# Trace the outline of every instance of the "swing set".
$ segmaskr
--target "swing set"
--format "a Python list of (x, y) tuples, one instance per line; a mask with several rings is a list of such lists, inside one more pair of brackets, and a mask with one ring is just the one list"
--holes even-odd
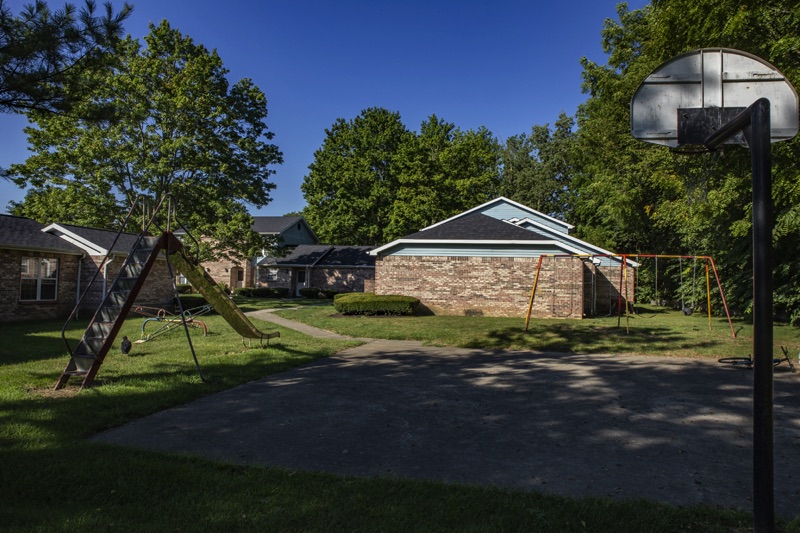
[[(595, 313), (597, 296), (596, 269), (605, 261), (608, 267), (609, 260), (613, 260), (613, 268), (619, 270), (618, 286), (612, 288), (616, 294), (616, 302), (609, 306), (609, 316), (615, 308), (620, 328), (624, 306), (627, 331), (631, 314), (635, 314), (635, 304), (638, 293), (649, 292), (641, 289), (640, 280), (643, 259), (652, 259), (654, 267), (652, 272), (654, 305), (665, 307), (667, 300), (659, 297), (660, 292), (664, 292), (666, 286), (673, 293), (677, 292), (680, 300), (680, 309), (684, 315), (689, 316), (699, 307), (697, 299), (698, 267), (705, 269), (705, 305), (708, 316), (708, 328), (712, 329), (711, 273), (713, 273), (730, 328), (732, 337), (737, 338), (716, 266), (711, 256), (654, 254), (554, 254), (540, 256), (538, 262), (526, 317), (525, 330), (528, 329), (538, 286), (544, 257), (561, 258), (578, 258), (590, 263), (595, 267), (592, 271), (592, 301), (591, 312)], [(662, 285), (659, 289), (659, 261), (672, 260), (678, 259), (679, 279), (677, 289), (668, 287), (674, 276), (662, 276)], [(684, 262), (691, 261), (691, 287), (689, 291), (686, 286), (688, 281), (684, 279)], [(628, 268), (631, 263), (635, 265), (633, 278), (629, 278)], [(687, 305), (687, 296), (691, 292), (691, 303)], [(667, 267), (663, 267), (665, 275)]]

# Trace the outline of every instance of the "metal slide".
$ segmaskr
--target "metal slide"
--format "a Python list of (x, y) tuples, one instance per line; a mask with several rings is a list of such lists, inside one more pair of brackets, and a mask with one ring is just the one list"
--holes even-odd
[(179, 270), (243, 339), (258, 339), (262, 346), (265, 339), (280, 337), (279, 332), (264, 333), (257, 329), (216, 283), (187, 253), (184, 247), (172, 233), (166, 232), (160, 237), (151, 237), (140, 235), (134, 247), (129, 254), (74, 351), (68, 346), (71, 358), (55, 386), (56, 390), (65, 386), (71, 377), (82, 378), (81, 388), (90, 386), (109, 351), (147, 276), (161, 251), (166, 251), (172, 264)]
[(263, 340), (280, 337), (279, 332), (273, 332), (265, 333), (256, 328), (244, 314), (201, 266), (197, 264), (182, 245), (176, 243), (177, 239), (172, 239), (168, 250), (170, 262), (188, 279), (191, 284), (214, 308), (243, 339), (258, 339), (263, 345)]

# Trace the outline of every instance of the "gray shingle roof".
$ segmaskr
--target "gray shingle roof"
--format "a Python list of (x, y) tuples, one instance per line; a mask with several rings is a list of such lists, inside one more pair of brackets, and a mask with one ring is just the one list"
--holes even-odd
[(321, 266), (329, 266), (333, 267), (338, 266), (348, 266), (375, 267), (375, 257), (369, 255), (369, 252), (375, 248), (374, 246), (335, 246), (323, 259), (319, 264)]
[(83, 250), (54, 235), (41, 231), (46, 226), (28, 218), (6, 215), (0, 215), (0, 248), (6, 248), (36, 251), (66, 253), (70, 254), (81, 255)]
[(552, 238), (533, 231), (521, 228), (510, 223), (499, 220), (480, 213), (473, 213), (413, 234), (405, 236), (404, 239), (456, 240), (474, 241), (479, 240), (552, 240)]
[(280, 234), (288, 228), (304, 219), (300, 216), (254, 216), (254, 222), (252, 227), (255, 232), (263, 234)]
[[(107, 250), (110, 248), (117, 234), (116, 231), (105, 230), (65, 224), (57, 224), (61, 227), (82, 238)], [(112, 252), (124, 253), (128, 253), (134, 246), (138, 237), (137, 235), (129, 233), (122, 233), (113, 248)]]
[(325, 267), (374, 267), (376, 259), (368, 254), (375, 247), (369, 246), (342, 246), (320, 245), (298, 245), (287, 257), (275, 258), (265, 258), (258, 265), (274, 265), (278, 267), (308, 267), (312, 266)]

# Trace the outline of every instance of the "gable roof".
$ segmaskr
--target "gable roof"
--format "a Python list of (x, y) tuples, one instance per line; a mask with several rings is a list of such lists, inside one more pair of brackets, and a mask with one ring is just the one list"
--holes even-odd
[(425, 228), (421, 232), (449, 222), (455, 219), (470, 215), (475, 212), (484, 211), (492, 207), (504, 204), (515, 207), (520, 210), (535, 218), (541, 218), (547, 221), (554, 226), (562, 228), (566, 232), (575, 227), (563, 221), (556, 219), (522, 204), (501, 196), (442, 221), (434, 224)]
[(446, 240), (546, 240), (550, 238), (507, 222), (476, 212), (472, 212), (464, 216), (452, 218), (405, 237), (403, 239)]
[[(486, 248), (501, 246), (509, 253), (536, 250), (551, 255), (553, 251), (545, 252), (548, 248), (559, 250), (564, 254), (597, 255), (612, 256), (612, 253), (568, 234), (568, 230), (574, 226), (554, 219), (504, 197), (500, 197), (496, 199), (427, 227), (417, 232), (372, 250), (371, 255), (391, 254), (391, 249), (411, 246), (417, 250), (410, 255), (418, 255), (423, 250), (433, 250), (440, 246), (439, 254), (446, 250), (451, 254), (454, 246), (465, 250), (475, 246)], [(520, 214), (529, 213), (533, 216), (521, 218), (516, 215), (508, 219), (499, 218), (513, 211)]]
[(254, 221), (252, 227), (255, 232), (262, 234), (278, 235), (295, 224), (305, 220), (300, 216), (253, 216)]
[(121, 233), (116, 243), (113, 242), (117, 235), (117, 231), (106, 230), (66, 224), (54, 224), (49, 225), (42, 230), (74, 245), (91, 255), (105, 255), (109, 252), (109, 248), (113, 245), (112, 253), (127, 254), (134, 246), (138, 238), (136, 234), (126, 233)]
[(84, 254), (82, 249), (54, 235), (43, 231), (44, 225), (29, 218), (6, 215), (0, 215), (0, 248), (45, 252), (53, 252), (80, 255)]
[(262, 265), (273, 265), (277, 267), (374, 267), (376, 259), (368, 253), (375, 248), (371, 246), (343, 246), (321, 245), (298, 245), (287, 257), (275, 258), (267, 257), (257, 264)]

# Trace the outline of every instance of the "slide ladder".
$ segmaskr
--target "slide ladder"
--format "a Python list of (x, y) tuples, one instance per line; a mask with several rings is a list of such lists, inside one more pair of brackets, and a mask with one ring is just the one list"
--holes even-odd
[(264, 333), (257, 329), (219, 286), (189, 254), (177, 238), (170, 232), (165, 232), (159, 237), (140, 236), (122, 266), (118, 275), (92, 318), (75, 350), (70, 349), (71, 357), (55, 386), (56, 390), (63, 388), (72, 376), (82, 378), (81, 388), (90, 386), (105, 358), (113, 346), (115, 339), (147, 276), (162, 250), (168, 254), (170, 262), (180, 271), (243, 339), (258, 339), (263, 346), (263, 340), (280, 337), (280, 332)]
[(159, 237), (151, 237), (140, 235), (135, 245), (128, 255), (118, 274), (87, 327), (78, 345), (71, 353), (70, 359), (55, 386), (56, 390), (64, 387), (72, 376), (82, 378), (81, 388), (91, 385), (99, 369), (110, 350), (119, 331), (141, 288), (148, 273), (152, 267), (165, 243), (166, 235)]

